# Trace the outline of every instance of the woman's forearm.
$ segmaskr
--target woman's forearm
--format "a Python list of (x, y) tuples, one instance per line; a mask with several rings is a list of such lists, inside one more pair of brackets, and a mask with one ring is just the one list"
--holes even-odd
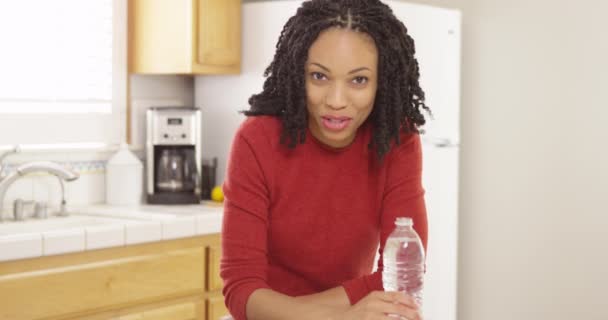
[[(327, 295), (313, 297), (309, 296), (294, 298), (269, 289), (258, 289), (252, 293), (248, 300), (246, 308), (247, 318), (251, 320), (326, 320), (333, 319), (348, 306), (346, 305), (342, 306), (337, 303), (340, 299), (332, 300), (340, 295), (335, 292)], [(324, 294), (320, 292), (318, 295)]]
[(325, 291), (313, 294), (302, 296), (297, 297), (296, 299), (303, 302), (307, 303), (320, 304), (329, 306), (346, 308), (346, 307), (350, 306), (350, 302), (345, 290), (342, 286), (337, 286), (339, 287), (332, 288)]

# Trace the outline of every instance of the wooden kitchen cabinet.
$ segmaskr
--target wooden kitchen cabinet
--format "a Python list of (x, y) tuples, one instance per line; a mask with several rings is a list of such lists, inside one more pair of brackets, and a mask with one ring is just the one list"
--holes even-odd
[(223, 297), (219, 296), (211, 296), (206, 300), (207, 313), (206, 315), (208, 320), (220, 320), (224, 316), (228, 314), (228, 310), (227, 309), (224, 302)]
[(129, 0), (129, 68), (131, 73), (148, 74), (234, 74), (240, 72), (241, 54), (241, 0)]
[(69, 319), (92, 320), (156, 320), (164, 319), (187, 320), (199, 320), (218, 319), (227, 313), (221, 292), (221, 282), (209, 283), (209, 279), (219, 279), (220, 236), (216, 234), (188, 238), (44, 257), (4, 262), (0, 264), (0, 320), (38, 319), (51, 320)]
[(158, 306), (151, 307), (145, 310), (132, 312), (112, 318), (112, 320), (163, 320), (167, 319), (176, 320), (205, 320), (206, 318), (204, 307), (200, 301), (181, 301), (181, 302), (168, 305)]
[(207, 290), (210, 291), (220, 290), (223, 286), (223, 283), (219, 273), (220, 260), (221, 256), (221, 249), (219, 245), (212, 245), (207, 247), (207, 282)]

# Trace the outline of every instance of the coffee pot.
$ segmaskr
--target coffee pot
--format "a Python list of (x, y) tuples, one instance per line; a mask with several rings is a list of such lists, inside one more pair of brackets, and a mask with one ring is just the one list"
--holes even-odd
[(147, 197), (148, 203), (157, 204), (190, 204), (199, 203), (201, 199), (201, 171), (202, 161), (200, 144), (201, 140), (201, 113), (199, 109), (179, 107), (164, 107), (162, 108), (150, 108), (147, 112), (147, 136), (146, 140), (147, 176)]

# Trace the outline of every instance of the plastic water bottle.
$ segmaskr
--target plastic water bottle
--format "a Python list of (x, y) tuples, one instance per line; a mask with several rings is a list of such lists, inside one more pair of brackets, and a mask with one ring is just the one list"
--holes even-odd
[(395, 223), (396, 227), (387, 239), (383, 253), (383, 268), (382, 276), (383, 286), (385, 291), (400, 291), (412, 296), (420, 308), (422, 307), (423, 280), (425, 268), (425, 259), (423, 247), (420, 238), (413, 228), (413, 222), (411, 218), (397, 217)]

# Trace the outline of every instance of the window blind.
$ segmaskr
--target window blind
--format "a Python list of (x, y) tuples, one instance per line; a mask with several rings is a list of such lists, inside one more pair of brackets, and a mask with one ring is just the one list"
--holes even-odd
[(113, 0), (20, 0), (18, 1), (0, 1), (0, 37), (2, 45), (0, 52), (0, 113), (9, 114), (53, 113), (112, 113), (113, 29)]

